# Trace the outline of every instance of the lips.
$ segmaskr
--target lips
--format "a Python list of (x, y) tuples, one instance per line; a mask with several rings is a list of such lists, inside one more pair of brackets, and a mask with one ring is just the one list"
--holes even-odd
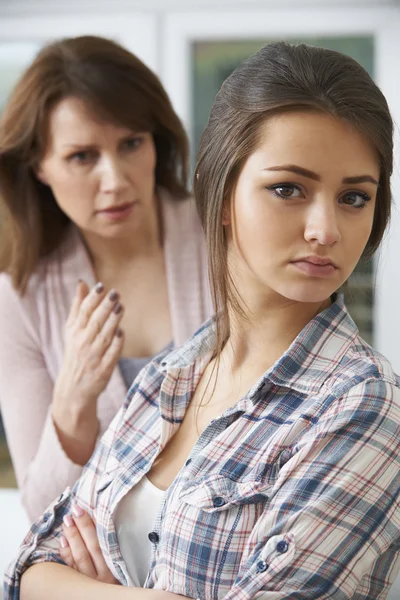
[(129, 217), (132, 212), (135, 202), (131, 202), (113, 206), (110, 206), (104, 209), (98, 211), (98, 215), (103, 219), (104, 219), (108, 222), (119, 222), (123, 221)]
[(133, 203), (124, 203), (126, 204), (117, 205), (108, 207), (104, 209), (102, 209), (98, 212), (105, 212), (110, 213), (117, 212), (121, 212), (131, 207)]
[(309, 257), (304, 257), (291, 262), (294, 267), (306, 274), (312, 277), (328, 277), (332, 275), (336, 272), (338, 267), (336, 265), (330, 258), (324, 258), (316, 256), (307, 256)]
[(329, 258), (316, 256), (307, 256), (298, 259), (292, 262), (296, 262), (300, 261), (304, 262), (308, 262), (315, 265), (322, 266), (331, 265), (336, 268), (337, 268), (335, 263), (334, 262), (334, 261)]

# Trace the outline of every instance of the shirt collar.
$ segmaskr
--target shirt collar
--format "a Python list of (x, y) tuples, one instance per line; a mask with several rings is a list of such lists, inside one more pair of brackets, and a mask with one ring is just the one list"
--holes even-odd
[[(340, 362), (358, 335), (358, 328), (348, 313), (344, 303), (342, 295), (338, 295), (329, 307), (320, 313), (307, 324), (295, 339), (287, 350), (261, 378), (250, 392), (249, 396), (253, 397), (257, 390), (268, 382), (277, 385), (293, 389), (303, 394), (317, 393), (334, 369)], [(216, 318), (212, 317), (204, 324), (185, 345), (167, 355), (161, 363), (161, 370), (166, 371), (173, 369), (185, 368), (193, 364), (196, 360), (215, 349), (216, 339)]]

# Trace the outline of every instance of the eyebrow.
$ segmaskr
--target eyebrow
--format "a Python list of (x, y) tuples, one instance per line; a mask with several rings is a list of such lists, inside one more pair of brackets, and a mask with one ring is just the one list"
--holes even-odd
[[(90, 141), (86, 142), (72, 142), (66, 143), (61, 146), (63, 149), (70, 148), (74, 149), (87, 148), (96, 148), (100, 145), (97, 142), (93, 142)], [(140, 135), (140, 132), (136, 132), (132, 131), (128, 132), (120, 137), (118, 141), (120, 142), (126, 140), (126, 139), (132, 137), (130, 136)]]
[[(303, 176), (316, 181), (321, 181), (321, 177), (314, 172), (297, 165), (289, 164), (288, 165), (284, 165), (269, 167), (262, 170), (271, 171), (285, 171), (292, 172), (301, 176)], [(348, 177), (342, 178), (342, 183), (352, 184), (367, 183), (371, 183), (375, 185), (379, 186), (379, 182), (376, 179), (369, 175), (359, 175), (361, 176)]]
[(88, 143), (87, 144), (81, 143), (71, 143), (69, 144), (65, 144), (61, 147), (64, 148), (72, 148), (74, 149), (94, 147), (96, 145)]

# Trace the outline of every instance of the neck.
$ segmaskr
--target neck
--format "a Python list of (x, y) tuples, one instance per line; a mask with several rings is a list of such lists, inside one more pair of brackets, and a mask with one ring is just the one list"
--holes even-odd
[(252, 307), (251, 316), (247, 321), (230, 311), (229, 317), (230, 323), (230, 335), (222, 353), (229, 362), (233, 373), (241, 371), (249, 367), (260, 376), (282, 355), (309, 321), (330, 305), (330, 299), (317, 303), (302, 303), (288, 300), (281, 297), (261, 307)]

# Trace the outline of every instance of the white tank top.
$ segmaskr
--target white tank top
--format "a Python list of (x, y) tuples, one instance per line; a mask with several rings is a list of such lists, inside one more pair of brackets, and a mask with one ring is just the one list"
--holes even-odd
[(165, 492), (153, 485), (145, 475), (123, 498), (118, 504), (114, 512), (114, 522), (121, 553), (134, 586), (143, 588), (150, 565), (152, 544), (148, 536), (153, 530), (154, 522), (162, 501)]

